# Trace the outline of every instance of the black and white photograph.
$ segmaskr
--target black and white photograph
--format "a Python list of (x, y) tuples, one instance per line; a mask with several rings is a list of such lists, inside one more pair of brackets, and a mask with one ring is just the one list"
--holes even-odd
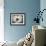
[(10, 13), (10, 24), (13, 25), (24, 25), (25, 23), (25, 14), (23, 13)]

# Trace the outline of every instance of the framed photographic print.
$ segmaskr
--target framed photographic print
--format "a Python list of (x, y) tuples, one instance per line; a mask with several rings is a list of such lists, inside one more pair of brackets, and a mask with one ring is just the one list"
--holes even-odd
[(21, 25), (25, 25), (25, 13), (10, 13), (10, 24), (13, 25), (18, 25), (16, 26)]

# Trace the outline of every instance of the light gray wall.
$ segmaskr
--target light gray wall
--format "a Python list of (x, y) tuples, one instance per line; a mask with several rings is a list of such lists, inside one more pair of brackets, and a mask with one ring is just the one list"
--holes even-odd
[[(17, 41), (21, 38), (25, 36), (26, 34), (32, 30), (32, 24), (36, 24), (33, 22), (34, 17), (38, 16), (36, 15), (36, 11), (37, 13), (40, 9), (40, 0), (4, 0), (4, 27), (5, 25), (4, 30), (5, 31), (4, 34), (5, 38), (4, 36), (5, 40), (10, 41)], [(26, 18), (26, 25), (22, 26), (10, 26), (10, 13), (14, 13), (18, 11), (20, 11), (25, 13), (26, 15), (25, 14)]]
[[(40, 21), (40, 25), (45, 26), (46, 28), (46, 10), (43, 12), (42, 18), (43, 16), (43, 21), (44, 22)], [(40, 3), (40, 10), (43, 11), (41, 10), (46, 9), (46, 4), (46, 0), (41, 0)]]

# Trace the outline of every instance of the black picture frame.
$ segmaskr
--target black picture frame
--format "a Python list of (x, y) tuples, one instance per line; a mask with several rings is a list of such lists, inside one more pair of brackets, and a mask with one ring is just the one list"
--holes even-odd
[(25, 13), (10, 13), (10, 25), (17, 26), (22, 26), (26, 24), (26, 18)]

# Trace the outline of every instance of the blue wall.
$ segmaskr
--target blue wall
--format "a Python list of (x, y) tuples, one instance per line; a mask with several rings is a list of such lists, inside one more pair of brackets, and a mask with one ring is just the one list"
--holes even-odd
[[(35, 23), (33, 21), (34, 17), (38, 16), (34, 13), (38, 11), (39, 11), (40, 7), (40, 0), (4, 0), (4, 24), (5, 28), (4, 26), (5, 30), (4, 28), (5, 32), (5, 35), (4, 33), (5, 37), (5, 40), (10, 41), (17, 41), (21, 38), (25, 36), (30, 30), (31, 32), (32, 27), (32, 23), (33, 24)], [(22, 26), (10, 26), (10, 13), (20, 12), (18, 11), (24, 12), (26, 15), (26, 25)]]

